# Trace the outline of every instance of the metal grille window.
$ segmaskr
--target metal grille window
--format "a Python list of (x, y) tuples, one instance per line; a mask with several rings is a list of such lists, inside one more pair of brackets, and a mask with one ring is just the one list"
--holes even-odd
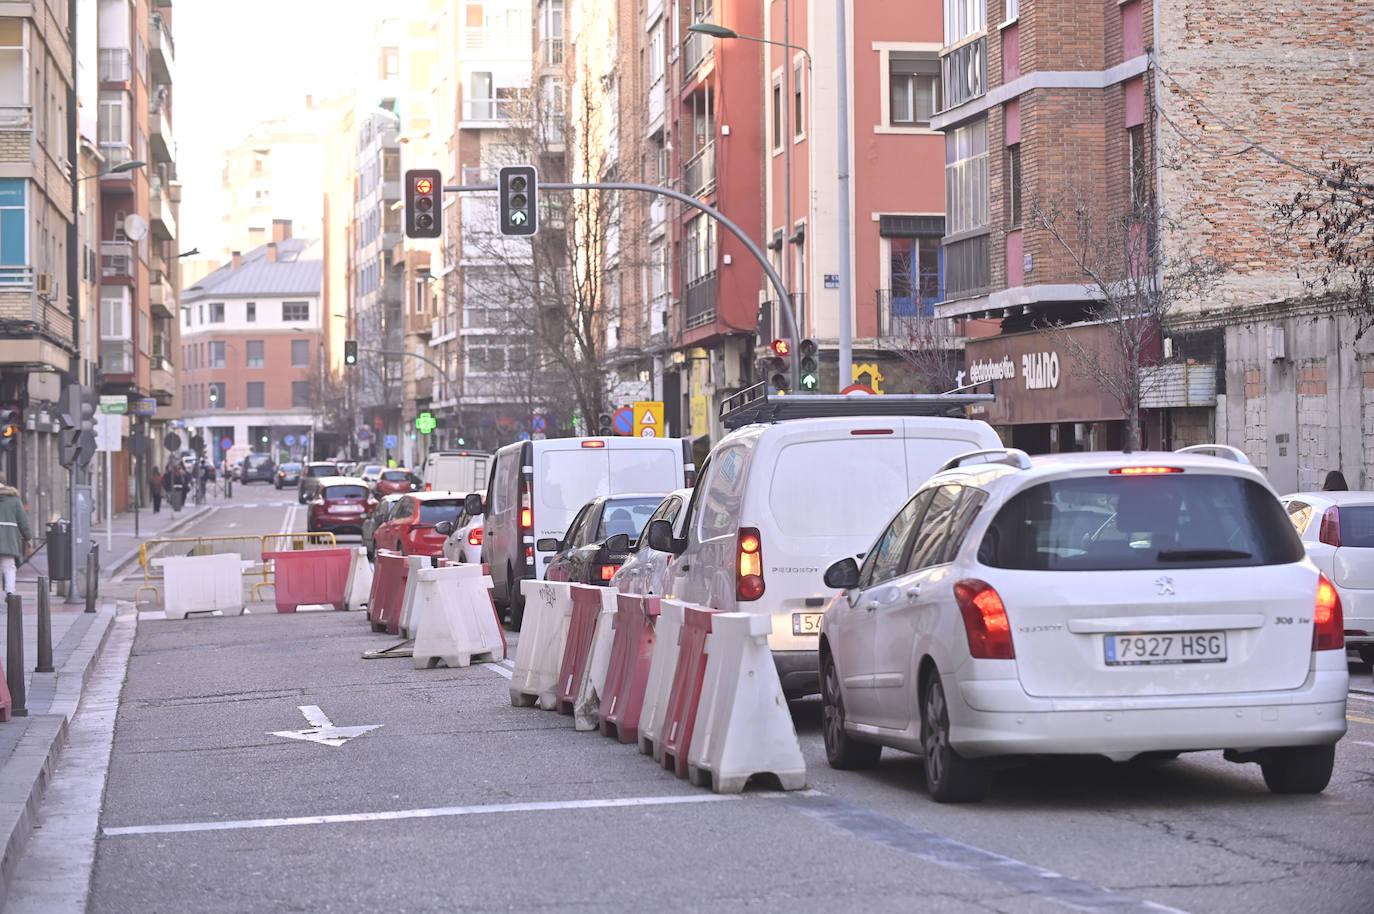
[(1137, 209), (1148, 205), (1151, 198), (1145, 131), (1143, 124), (1127, 128), (1127, 134), (1129, 151), (1131, 206)]
[(225, 367), (226, 342), (222, 341), (211, 341), (209, 344), (209, 368), (220, 369)]
[(246, 383), (246, 406), (250, 409), (263, 409), (265, 402), (265, 386), (264, 382), (258, 381), (251, 381)]
[(245, 342), (245, 363), (247, 368), (263, 368), (265, 363), (264, 348), (264, 341), (260, 340), (249, 340)]
[(303, 339), (291, 341), (291, 364), (296, 367), (307, 366), (310, 364), (309, 350), (311, 341)]
[(298, 409), (307, 408), (310, 406), (309, 381), (292, 381), (292, 407)]

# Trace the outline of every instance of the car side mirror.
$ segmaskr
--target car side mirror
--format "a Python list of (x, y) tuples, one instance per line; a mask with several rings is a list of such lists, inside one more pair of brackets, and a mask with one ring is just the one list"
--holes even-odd
[(630, 544), (630, 538), (628, 534), (624, 533), (618, 533), (610, 537), (604, 542), (602, 547), (607, 553), (615, 555), (622, 555), (628, 553)]
[(659, 551), (671, 553), (675, 555), (681, 554), (686, 548), (686, 539), (674, 537), (671, 522), (665, 519), (657, 519), (649, 523), (645, 533), (645, 538), (649, 548)]
[(824, 582), (827, 587), (839, 589), (849, 589), (855, 587), (859, 580), (859, 568), (855, 558), (846, 558), (837, 561), (828, 567), (824, 575)]
[(436, 533), (446, 536), (451, 535), (456, 528), (453, 522), (449, 521), (441, 521), (436, 523), (434, 529)]
[(536, 549), (541, 552), (555, 552), (559, 550), (562, 541), (555, 538), (550, 537), (537, 540), (536, 545)]
[(464, 500), (464, 510), (471, 516), (477, 516), (484, 514), (484, 507), (482, 495), (475, 493), (469, 493)]

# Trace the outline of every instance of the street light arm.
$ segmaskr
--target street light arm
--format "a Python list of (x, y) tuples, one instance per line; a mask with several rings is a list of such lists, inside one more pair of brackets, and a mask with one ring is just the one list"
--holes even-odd
[(799, 51), (804, 55), (809, 74), (812, 68), (812, 60), (808, 50), (803, 47), (787, 43), (737, 33), (733, 30), (706, 23), (696, 23), (688, 27), (687, 31), (723, 39), (735, 38), (783, 47), (789, 49)]

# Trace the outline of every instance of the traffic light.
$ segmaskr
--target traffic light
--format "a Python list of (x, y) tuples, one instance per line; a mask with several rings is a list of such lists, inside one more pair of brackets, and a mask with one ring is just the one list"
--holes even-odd
[(599, 414), (597, 434), (604, 437), (613, 435), (614, 433), (612, 414), (605, 412)]
[(199, 456), (204, 457), (205, 451), (205, 442), (204, 438), (199, 432), (191, 436), (189, 444), (192, 450)]
[(499, 172), (499, 212), (500, 230), (503, 235), (524, 236), (534, 235), (537, 230), (537, 173), (535, 167), (530, 165), (503, 166)]
[(405, 172), (405, 235), (411, 238), (439, 238), (443, 232), (441, 220), (443, 185), (440, 171), (435, 169), (410, 169)]
[(346, 367), (352, 367), (356, 365), (358, 361), (358, 345), (357, 340), (351, 339), (347, 339), (344, 343), (344, 363)]
[(19, 440), (20, 426), (20, 415), (18, 411), (13, 409), (0, 409), (0, 448), (7, 450), (15, 449)]
[(802, 339), (799, 344), (799, 388), (804, 391), (811, 392), (816, 392), (819, 387), (818, 344), (812, 339)]
[(60, 465), (73, 470), (84, 468), (94, 455), (96, 448), (95, 421), (94, 417), (96, 409), (92, 391), (74, 383), (68, 387), (64, 397), (63, 410), (58, 417), (61, 427), (59, 438), (60, 444)]
[(784, 393), (790, 390), (792, 386), (792, 381), (790, 369), (790, 343), (784, 339), (774, 339), (770, 345), (772, 355), (767, 358), (768, 378), (769, 383), (780, 392)]

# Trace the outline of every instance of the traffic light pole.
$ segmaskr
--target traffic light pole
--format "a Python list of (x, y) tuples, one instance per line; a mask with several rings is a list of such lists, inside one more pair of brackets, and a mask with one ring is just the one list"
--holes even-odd
[[(782, 279), (757, 244), (737, 225), (721, 212), (690, 195), (663, 186), (627, 182), (555, 183), (539, 182), (539, 190), (627, 190), (667, 196), (693, 207), (714, 219), (738, 239), (757, 260), (785, 306), (779, 310), (787, 318), (790, 349), (788, 356), (792, 377), (798, 377), (798, 350), (800, 341), (793, 301), (786, 289)], [(497, 184), (447, 185), (442, 188), (445, 193), (482, 192), (496, 192), (500, 190)], [(394, 354), (409, 354), (428, 362), (429, 360), (414, 353), (389, 353)]]

